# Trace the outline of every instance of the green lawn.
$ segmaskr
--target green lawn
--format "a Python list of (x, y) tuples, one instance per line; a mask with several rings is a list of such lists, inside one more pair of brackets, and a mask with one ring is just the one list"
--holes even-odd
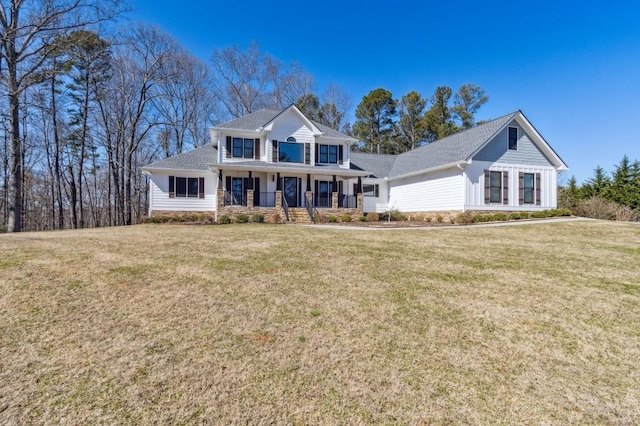
[(279, 225), (186, 226), (153, 225), (61, 232), (0, 235), (0, 423), (215, 424), (241, 423), (342, 424), (478, 424), (640, 424), (640, 226), (635, 224), (577, 221), (494, 228), (463, 227), (389, 231), (340, 230)]

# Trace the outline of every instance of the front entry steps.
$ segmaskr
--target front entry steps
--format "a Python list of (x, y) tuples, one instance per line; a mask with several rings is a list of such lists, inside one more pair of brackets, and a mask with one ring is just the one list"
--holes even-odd
[(304, 208), (289, 208), (288, 211), (289, 219), (289, 223), (312, 223), (309, 216), (308, 211)]

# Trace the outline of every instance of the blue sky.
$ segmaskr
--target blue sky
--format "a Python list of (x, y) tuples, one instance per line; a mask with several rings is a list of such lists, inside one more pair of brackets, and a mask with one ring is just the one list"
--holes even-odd
[(253, 40), (258, 41), (262, 50), (285, 62), (298, 61), (315, 77), (318, 94), (331, 82), (341, 85), (352, 97), (354, 108), (369, 91), (382, 86), (398, 98), (413, 89), (429, 97), (437, 85), (449, 85), (455, 90), (463, 83), (477, 83), (489, 94), (489, 101), (477, 114), (477, 119), (490, 119), (520, 109), (571, 168), (563, 180), (575, 175), (579, 183), (593, 175), (593, 170), (598, 164), (610, 172), (626, 153), (632, 160), (640, 158), (640, 1), (545, 1), (528, 2), (510, 1), (457, 2), (411, 1), (400, 2), (331, 0), (309, 3), (288, 1), (246, 1), (178, 2), (165, 0), (133, 0), (135, 11), (130, 18), (156, 24), (172, 35), (196, 56), (208, 61), (214, 49), (236, 44), (244, 48)]

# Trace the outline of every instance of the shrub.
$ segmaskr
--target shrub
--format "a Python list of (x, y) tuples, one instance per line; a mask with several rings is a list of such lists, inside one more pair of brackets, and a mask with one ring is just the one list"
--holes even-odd
[(617, 203), (609, 201), (599, 196), (594, 196), (582, 202), (575, 208), (575, 212), (578, 216), (582, 216), (596, 219), (615, 220), (619, 206)]
[(443, 217), (443, 216), (439, 214), (436, 216), (436, 220), (438, 223), (442, 223), (444, 218)]
[(509, 220), (518, 220), (525, 219), (529, 218), (529, 214), (526, 212), (512, 212), (514, 213), (510, 213), (508, 217)]
[(508, 218), (507, 214), (502, 212), (498, 212), (500, 213), (495, 213), (493, 216), (493, 220), (496, 221), (506, 221)]
[(237, 223), (247, 223), (249, 219), (249, 218), (246, 214), (240, 213), (236, 215), (235, 214), (234, 222)]
[(429, 222), (428, 223), (432, 222), (433, 218), (430, 216), (425, 216), (424, 218), (425, 222)]
[(264, 215), (259, 213), (252, 215), (251, 220), (251, 222), (258, 223), (263, 223), (264, 221)]
[(328, 219), (327, 217), (329, 223), (336, 223), (338, 222), (338, 218), (335, 216), (334, 215), (330, 215), (329, 217), (328, 215)]
[(222, 224), (230, 224), (231, 222), (231, 221), (230, 217), (226, 215), (223, 215), (219, 217), (219, 223)]
[(466, 211), (459, 214), (453, 219), (452, 218), (452, 223), (468, 224), (473, 223), (474, 217), (474, 216), (471, 212), (467, 211)]
[(367, 222), (377, 222), (381, 219), (380, 218), (379, 214), (375, 212), (372, 212), (367, 214), (366, 219)]
[(352, 218), (351, 219), (351, 215), (344, 213), (341, 217), (341, 221), (344, 222), (351, 222)]
[(367, 217), (365, 215), (361, 215), (358, 217), (358, 221), (363, 222), (367, 220)]
[(390, 212), (392, 222), (393, 221), (405, 221), (406, 219), (405, 215), (402, 213), (396, 210), (394, 210)]

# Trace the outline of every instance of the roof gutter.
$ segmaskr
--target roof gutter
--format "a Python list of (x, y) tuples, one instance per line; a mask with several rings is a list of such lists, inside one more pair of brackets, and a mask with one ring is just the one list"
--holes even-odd
[(262, 166), (256, 165), (249, 166), (245, 165), (223, 164), (209, 164), (210, 170), (235, 170), (246, 171), (250, 170), (255, 172), (282, 173), (301, 173), (319, 175), (328, 175), (326, 176), (336, 175), (352, 177), (364, 177), (369, 175), (370, 173), (366, 171), (361, 171), (349, 169), (328, 169), (316, 168), (312, 169), (308, 168), (286, 167), (281, 168), (270, 166)]
[(462, 160), (457, 162), (447, 164), (440, 166), (422, 170), (388, 178), (389, 181), (401, 179), (435, 172), (451, 168), (457, 167), (462, 170), (464, 169), (463, 165), (467, 164), (467, 160)]

